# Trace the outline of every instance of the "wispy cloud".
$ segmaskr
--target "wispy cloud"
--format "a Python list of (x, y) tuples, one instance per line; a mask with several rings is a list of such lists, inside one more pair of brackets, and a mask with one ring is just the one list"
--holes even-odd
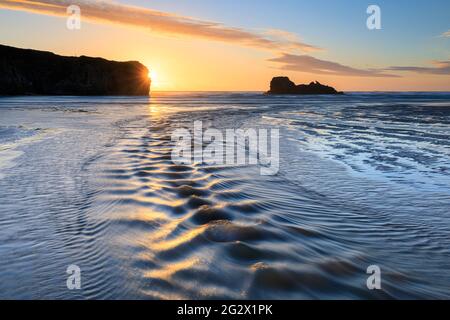
[(267, 50), (297, 50), (308, 52), (321, 50), (317, 47), (300, 41), (296, 38), (276, 36), (228, 26), (215, 22), (201, 20), (192, 18), (135, 6), (125, 5), (115, 1), (99, 0), (34, 0), (30, 1), (24, 0), (0, 0), (0, 8), (31, 12), (41, 14), (66, 17), (66, 8), (70, 5), (77, 5), (81, 7), (82, 18), (93, 22), (110, 23), (115, 23), (147, 29), (157, 33), (199, 38)]
[(445, 32), (440, 36), (445, 37), (450, 37), (450, 30), (449, 30)]
[(446, 60), (448, 61), (433, 61), (434, 67), (428, 67), (406, 66), (393, 66), (386, 69), (386, 70), (393, 71), (411, 72), (423, 74), (446, 75), (450, 75), (450, 60)]
[(280, 69), (285, 70), (308, 73), (329, 75), (342, 76), (371, 77), (400, 77), (397, 75), (382, 72), (385, 70), (373, 69), (360, 69), (347, 66), (334, 62), (320, 59), (307, 55), (298, 55), (283, 53), (281, 56), (267, 60), (279, 64), (280, 64)]

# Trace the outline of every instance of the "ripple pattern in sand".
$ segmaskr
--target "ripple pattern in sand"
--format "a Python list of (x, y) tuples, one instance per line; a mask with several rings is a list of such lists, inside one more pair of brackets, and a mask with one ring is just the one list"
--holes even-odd
[[(345, 215), (336, 216), (334, 210), (325, 208), (319, 196), (295, 188), (280, 177), (274, 177), (268, 182), (266, 177), (259, 176), (255, 168), (174, 164), (171, 160), (171, 142), (169, 134), (174, 120), (152, 119), (144, 126), (125, 128), (127, 132), (111, 156), (103, 175), (107, 188), (100, 197), (106, 204), (114, 200), (116, 204), (112, 218), (114, 227), (115, 241), (124, 253), (123, 259), (129, 264), (134, 284), (144, 298), (166, 299), (207, 298), (309, 298), (336, 294), (336, 288), (341, 288), (345, 293), (342, 297), (368, 295), (363, 285), (365, 280), (363, 266), (368, 263), (369, 256), (351, 248), (357, 241), (346, 240), (343, 236), (349, 229), (337, 231), (325, 225), (345, 220)], [(302, 220), (297, 219), (303, 209), (305, 213)], [(357, 218), (357, 214), (349, 212), (348, 217)], [(267, 190), (268, 183), (273, 186), (273, 190)], [(379, 297), (389, 297), (385, 292)]]

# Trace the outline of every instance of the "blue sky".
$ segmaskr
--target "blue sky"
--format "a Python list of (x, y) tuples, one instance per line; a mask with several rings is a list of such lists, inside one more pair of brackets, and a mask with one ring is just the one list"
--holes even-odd
[[(220, 22), (229, 25), (253, 29), (277, 28), (296, 33), (305, 41), (319, 45), (335, 52), (342, 52), (342, 56), (348, 55), (348, 48), (352, 47), (355, 53), (373, 56), (378, 53), (383, 54), (387, 51), (394, 55), (404, 58), (408, 62), (419, 62), (425, 59), (448, 59), (450, 51), (450, 41), (445, 41), (439, 36), (450, 28), (450, 1), (446, 0), (427, 1), (423, 0), (397, 0), (379, 1), (343, 0), (336, 1), (328, 0), (303, 1), (295, 0), (272, 1), (264, 0), (233, 0), (221, 1), (199, 0), (158, 0), (154, 1), (136, 0), (126, 0), (127, 3), (175, 13)], [(365, 23), (367, 18), (366, 9), (370, 4), (376, 4), (381, 7), (382, 19), (382, 31), (368, 31)], [(414, 51), (414, 56), (410, 58), (406, 53)]]

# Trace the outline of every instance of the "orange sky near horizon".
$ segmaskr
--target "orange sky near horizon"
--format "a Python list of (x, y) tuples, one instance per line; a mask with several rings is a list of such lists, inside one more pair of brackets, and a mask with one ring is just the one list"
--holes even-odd
[[(183, 39), (171, 37), (150, 36), (140, 30), (115, 26), (102, 26), (85, 24), (85, 28), (91, 28), (100, 29), (98, 38), (92, 35), (87, 39), (79, 40), (84, 43), (84, 48), (68, 49), (61, 43), (53, 49), (57, 53), (67, 55), (83, 55), (100, 56), (109, 59), (122, 61), (137, 60), (147, 66), (151, 73), (155, 73), (158, 77), (152, 80), (152, 91), (268, 91), (270, 80), (275, 76), (289, 76), (291, 80), (297, 83), (308, 83), (316, 80), (322, 83), (331, 85), (338, 90), (347, 91), (450, 91), (448, 76), (436, 75), (409, 74), (399, 78), (383, 78), (340, 76), (323, 75), (282, 70), (278, 69), (275, 64), (267, 61), (274, 54), (250, 48), (242, 48), (227, 44), (206, 42), (198, 39)], [(114, 32), (115, 36), (114, 42), (100, 34)], [(124, 49), (122, 43), (124, 39), (128, 39), (128, 45)], [(39, 49), (49, 50), (48, 46)]]
[[(268, 52), (263, 52), (250, 48), (237, 48), (229, 44), (209, 43), (201, 40), (155, 37), (150, 41), (148, 35), (143, 34), (139, 31), (135, 31), (136, 41), (124, 51), (110, 43), (103, 43), (103, 46), (92, 52), (92, 54), (118, 60), (138, 60), (149, 68), (150, 73), (154, 72), (158, 77), (152, 80), (152, 91), (268, 91), (270, 80), (275, 76), (289, 76), (291, 80), (297, 83), (308, 83), (316, 80), (322, 83), (331, 85), (338, 90), (347, 91), (450, 91), (449, 77), (440, 75), (405, 74), (400, 78), (387, 78), (336, 76), (305, 73), (278, 69), (276, 65), (266, 60), (274, 56)], [(129, 31), (121, 30), (123, 37), (130, 37)]]
[[(289, 76), (291, 80), (297, 83), (308, 83), (316, 80), (322, 83), (331, 85), (338, 90), (347, 91), (450, 91), (449, 77), (440, 75), (405, 74), (400, 78), (391, 78), (336, 76), (304, 73), (278, 69), (275, 64), (266, 60), (273, 57), (272, 53), (250, 48), (241, 48), (228, 44), (212, 43), (196, 39), (183, 39), (171, 37), (151, 36), (141, 31), (130, 28), (123, 28), (114, 31), (114, 38), (109, 39), (103, 46), (95, 46), (96, 39), (92, 38), (87, 44), (86, 50), (76, 52), (77, 56), (83, 54), (87, 55), (100, 56), (115, 60), (138, 60), (156, 74), (158, 78), (152, 80), (152, 91), (268, 91), (271, 78), (282, 75)], [(61, 47), (60, 54), (71, 54), (70, 50)], [(118, 29), (114, 26), (100, 26), (106, 34), (106, 29)], [(124, 49), (121, 39), (128, 39), (129, 44)], [(106, 35), (101, 36), (104, 40)]]

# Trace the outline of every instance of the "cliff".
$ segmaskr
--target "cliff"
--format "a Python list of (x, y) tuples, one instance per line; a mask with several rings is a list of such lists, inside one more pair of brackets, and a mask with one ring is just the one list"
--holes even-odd
[(312, 82), (308, 85), (303, 84), (297, 85), (293, 82), (287, 77), (274, 77), (270, 84), (270, 90), (266, 93), (271, 94), (300, 94), (298, 95), (307, 94), (343, 94), (342, 92), (338, 92), (332, 87), (320, 84), (319, 82)]
[(95, 58), (83, 56), (77, 57), (60, 56), (49, 52), (26, 49), (22, 49), (0, 45), (0, 95), (133, 95), (149, 96), (150, 86), (150, 80), (148, 76), (148, 69), (140, 63), (135, 61), (125, 62), (110, 61), (102, 58)]

